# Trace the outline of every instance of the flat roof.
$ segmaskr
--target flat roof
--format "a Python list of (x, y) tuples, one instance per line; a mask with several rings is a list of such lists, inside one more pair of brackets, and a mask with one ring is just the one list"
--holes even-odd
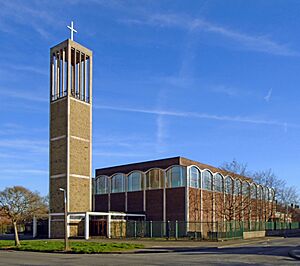
[(157, 168), (166, 169), (171, 166), (174, 165), (188, 166), (195, 165), (202, 169), (208, 169), (214, 173), (219, 172), (225, 176), (229, 175), (235, 178), (239, 178), (243, 180), (252, 181), (252, 179), (247, 177), (236, 174), (213, 166), (188, 159), (180, 156), (166, 158), (160, 159), (133, 163), (109, 167), (101, 168), (95, 170), (96, 176), (102, 175), (106, 175), (110, 176), (116, 173), (122, 173), (127, 174), (135, 170), (143, 171), (144, 172), (152, 168)]

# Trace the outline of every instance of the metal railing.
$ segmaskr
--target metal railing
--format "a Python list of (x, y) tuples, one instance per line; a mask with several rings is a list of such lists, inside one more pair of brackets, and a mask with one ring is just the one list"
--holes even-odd
[(212, 222), (194, 222), (172, 221), (165, 222), (159, 221), (112, 221), (111, 228), (111, 234), (112, 238), (156, 238), (179, 239), (211, 240), (213, 240), (243, 238), (243, 232), (262, 231), (288, 229), (300, 229), (300, 223), (297, 222), (293, 223), (267, 222), (248, 221)]

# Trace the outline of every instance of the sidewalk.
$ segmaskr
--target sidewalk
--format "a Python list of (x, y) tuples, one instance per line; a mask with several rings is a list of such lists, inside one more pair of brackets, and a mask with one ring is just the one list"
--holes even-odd
[(196, 251), (210, 249), (220, 249), (234, 247), (238, 247), (245, 246), (258, 243), (263, 243), (269, 241), (269, 240), (282, 239), (282, 237), (266, 237), (264, 238), (257, 238), (246, 240), (241, 239), (235, 240), (217, 241), (219, 242), (205, 241), (177, 240), (169, 240), (137, 239), (132, 239), (128, 240), (122, 239), (91, 239), (87, 241), (96, 242), (111, 242), (134, 243), (144, 245), (144, 248), (136, 250), (130, 251), (126, 251), (123, 253), (166, 253), (175, 252)]

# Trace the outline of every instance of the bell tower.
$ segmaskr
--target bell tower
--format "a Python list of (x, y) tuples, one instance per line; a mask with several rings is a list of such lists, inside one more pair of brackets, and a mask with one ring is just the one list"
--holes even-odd
[(71, 214), (88, 212), (92, 210), (92, 131), (92, 51), (81, 45), (73, 40), (73, 22), (71, 26), (71, 39), (68, 39), (50, 49), (50, 142), (49, 146), (50, 150), (49, 163), (49, 202), (50, 206), (49, 223), (49, 237), (55, 238), (64, 236), (64, 196), (66, 199), (66, 203), (68, 215), (68, 227), (67, 232), (69, 236), (76, 236), (81, 235), (82, 228), (80, 219), (72, 221), (70, 219)]

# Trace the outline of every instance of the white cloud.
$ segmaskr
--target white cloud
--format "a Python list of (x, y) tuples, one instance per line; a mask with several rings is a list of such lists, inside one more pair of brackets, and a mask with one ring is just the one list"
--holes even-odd
[(212, 33), (234, 41), (241, 45), (244, 49), (261, 52), (277, 55), (286, 56), (299, 56), (300, 53), (288, 47), (287, 45), (278, 43), (265, 35), (257, 35), (245, 33), (235, 30), (225, 26), (215, 24), (206, 20), (202, 18), (193, 18), (188, 16), (176, 14), (150, 14), (139, 19), (125, 19), (121, 20), (121, 22), (129, 24), (145, 25), (163, 27), (175, 27), (189, 31), (200, 31)]
[(192, 118), (205, 119), (219, 121), (238, 122), (242, 123), (255, 124), (275, 126), (283, 127), (287, 127), (300, 128), (300, 125), (291, 123), (282, 122), (274, 120), (258, 119), (249, 117), (235, 116), (216, 115), (204, 113), (191, 112), (177, 111), (173, 111), (149, 109), (142, 109), (134, 108), (120, 107), (100, 105), (94, 105), (94, 108), (99, 109), (104, 109), (124, 112), (124, 111), (128, 112), (132, 112), (150, 114), (168, 116), (179, 117)]

